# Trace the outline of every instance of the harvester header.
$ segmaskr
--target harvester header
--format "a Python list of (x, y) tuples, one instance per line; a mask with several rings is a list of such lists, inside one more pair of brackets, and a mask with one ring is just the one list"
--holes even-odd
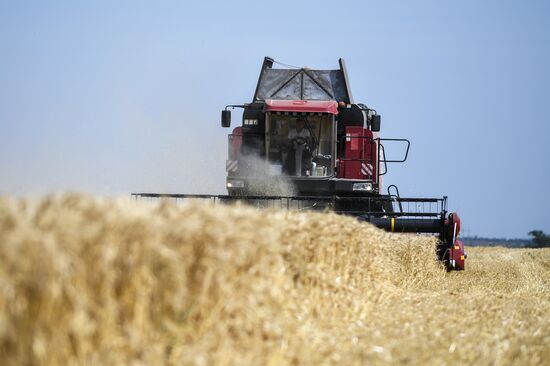
[[(344, 60), (339, 58), (339, 68), (332, 70), (316, 70), (309, 68), (272, 68), (276, 62), (267, 56), (263, 62), (254, 94), (251, 103), (227, 105), (222, 112), (221, 125), (227, 128), (231, 126), (231, 109), (243, 108), (242, 122), (229, 133), (226, 186), (229, 194), (221, 196), (201, 195), (166, 195), (154, 193), (137, 193), (135, 197), (171, 197), (175, 199), (202, 198), (222, 202), (242, 201), (261, 207), (280, 207), (319, 210), (331, 210), (341, 214), (350, 215), (389, 231), (433, 234), (439, 237), (438, 256), (449, 269), (464, 269), (464, 247), (459, 239), (460, 221), (458, 214), (447, 212), (447, 198), (402, 198), (396, 185), (389, 185), (384, 193), (383, 180), (390, 164), (406, 162), (411, 141), (401, 138), (380, 138), (381, 117), (375, 110), (353, 100)], [(391, 159), (386, 158), (385, 149), (386, 145), (401, 145), (402, 157)]]

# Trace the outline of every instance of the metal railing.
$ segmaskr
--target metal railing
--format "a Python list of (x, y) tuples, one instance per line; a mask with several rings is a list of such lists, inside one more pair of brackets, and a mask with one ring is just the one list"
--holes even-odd
[[(373, 167), (372, 172), (376, 171), (376, 178), (375, 182), (379, 182), (379, 177), (387, 174), (388, 169), (387, 167), (387, 163), (401, 163), (407, 160), (410, 147), (410, 142), (408, 139), (396, 138), (373, 138), (369, 136), (361, 136), (345, 135), (340, 138), (339, 160), (346, 162), (358, 162), (362, 164), (369, 164)], [(363, 157), (361, 158), (344, 158), (346, 142), (351, 144), (353, 139), (359, 139), (363, 144), (365, 140), (370, 140), (370, 142), (366, 142), (371, 145), (370, 154), (370, 158), (364, 157), (365, 153), (365, 148), (361, 149)], [(403, 142), (407, 144), (403, 159), (386, 159), (385, 148), (382, 142), (385, 141)], [(373, 180), (374, 180), (374, 175), (372, 174), (363, 174)], [(381, 172), (380, 165), (376, 163), (383, 163), (383, 172)]]
[(323, 210), (328, 210), (339, 213), (357, 216), (364, 215), (379, 217), (383, 216), (419, 218), (430, 218), (445, 217), (447, 210), (447, 197), (437, 198), (404, 198), (389, 196), (357, 197), (323, 196), (243, 196), (217, 195), (183, 194), (140, 193), (132, 193), (132, 197), (136, 200), (156, 201), (164, 199), (178, 204), (195, 200), (214, 203), (233, 204), (238, 202), (260, 208), (306, 209)]

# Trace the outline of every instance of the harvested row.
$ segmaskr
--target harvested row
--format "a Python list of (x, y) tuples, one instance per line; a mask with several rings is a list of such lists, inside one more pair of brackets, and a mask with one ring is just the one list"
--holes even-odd
[(400, 363), (541, 364), (550, 358), (550, 250), (471, 249), (467, 272), (447, 273), (436, 259), (433, 237), (390, 234), (353, 219), (330, 214), (281, 211), (259, 211), (243, 206), (227, 207), (192, 204), (180, 206), (163, 203), (155, 205), (124, 200), (99, 199), (80, 195), (66, 195), (37, 201), (0, 199), (0, 364), (190, 364), (194, 365), (299, 364), (359, 364)]

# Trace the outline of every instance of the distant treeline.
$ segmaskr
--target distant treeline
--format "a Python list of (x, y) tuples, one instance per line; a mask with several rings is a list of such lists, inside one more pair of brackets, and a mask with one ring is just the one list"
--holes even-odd
[(487, 238), (475, 236), (473, 237), (462, 237), (461, 239), (464, 244), (468, 246), (501, 246), (505, 247), (528, 248), (535, 248), (550, 247), (550, 236), (546, 235), (543, 231), (538, 230), (534, 230), (528, 233), (534, 239), (517, 239), (495, 238)]
[(516, 239), (494, 238), (486, 238), (474, 236), (475, 237), (461, 237), (460, 239), (465, 245), (470, 246), (492, 246), (515, 247), (529, 247), (533, 244), (532, 240), (526, 239)]

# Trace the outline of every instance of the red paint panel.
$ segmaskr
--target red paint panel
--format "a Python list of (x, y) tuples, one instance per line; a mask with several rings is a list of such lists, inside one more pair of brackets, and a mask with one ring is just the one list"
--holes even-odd
[(230, 142), (229, 146), (228, 157), (231, 161), (237, 159), (242, 143), (242, 127), (237, 127), (235, 128), (234, 128), (230, 138)]
[(454, 269), (457, 270), (465, 270), (465, 256), (466, 256), (463, 243), (458, 239), (461, 227), (461, 220), (458, 214), (455, 212), (450, 215), (446, 223), (448, 225), (447, 234), (449, 242), (453, 240), (450, 250), (449, 260), (454, 260), (455, 264)]
[[(465, 252), (463, 243), (460, 240), (456, 239), (451, 250), (450, 255), (450, 259), (454, 260), (455, 262), (455, 269), (460, 270), (464, 270), (465, 268)], [(454, 248), (458, 247), (458, 249)]]
[(338, 113), (338, 106), (336, 101), (328, 101), (306, 100), (266, 100), (265, 112), (289, 112), (322, 113), (327, 113), (337, 115)]
[(377, 163), (377, 148), (376, 141), (373, 140), (373, 134), (370, 130), (359, 127), (346, 127), (344, 142), (344, 155), (340, 163), (338, 177), (350, 179), (372, 179), (376, 184), (378, 164)]

